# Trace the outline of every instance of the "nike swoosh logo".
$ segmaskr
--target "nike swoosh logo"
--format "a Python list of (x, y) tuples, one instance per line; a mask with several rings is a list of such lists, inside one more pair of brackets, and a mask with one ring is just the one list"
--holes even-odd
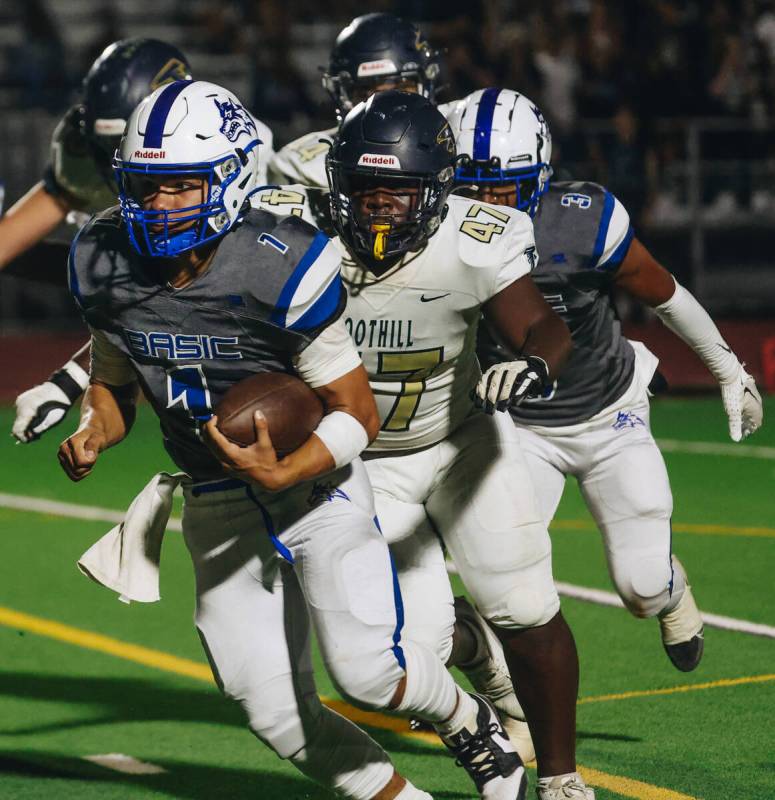
[(449, 296), (452, 293), (444, 293), (446, 294), (436, 295), (438, 296), (426, 297), (423, 293), (420, 298), (420, 302), (429, 302)]
[(727, 347), (717, 342), (717, 346), (728, 353), (732, 353), (731, 347)]
[(753, 393), (748, 387), (744, 387), (744, 395), (747, 394), (752, 395), (750, 396), (755, 398), (753, 399), (756, 399), (754, 394)]

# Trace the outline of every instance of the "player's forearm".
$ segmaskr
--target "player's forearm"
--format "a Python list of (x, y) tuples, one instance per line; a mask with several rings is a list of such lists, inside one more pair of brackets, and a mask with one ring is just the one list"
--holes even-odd
[(111, 387), (98, 383), (91, 383), (84, 394), (81, 409), (81, 416), (78, 432), (87, 429), (98, 431), (104, 436), (105, 444), (103, 449), (113, 446), (125, 438), (134, 423), (137, 392), (136, 384), (119, 387)]
[(535, 356), (542, 359), (547, 365), (549, 379), (554, 380), (562, 369), (572, 350), (572, 342), (569, 330), (564, 321), (556, 313), (552, 312), (543, 316), (531, 325), (522, 353), (523, 356)]
[(731, 383), (740, 372), (741, 365), (738, 359), (724, 339), (710, 316), (690, 292), (675, 281), (675, 290), (671, 297), (665, 302), (655, 307), (655, 311), (663, 323), (693, 349), (702, 360), (720, 384)]
[(0, 219), (0, 271), (17, 257), (42, 239), (64, 220), (68, 210), (64, 202), (45, 191), (42, 182), (37, 184), (9, 209), (7, 213)]

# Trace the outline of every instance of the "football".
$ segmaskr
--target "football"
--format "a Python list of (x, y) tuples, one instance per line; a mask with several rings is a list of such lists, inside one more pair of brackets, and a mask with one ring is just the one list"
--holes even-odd
[(279, 459), (298, 448), (316, 428), (323, 416), (323, 406), (317, 395), (300, 378), (284, 373), (258, 373), (242, 380), (229, 388), (215, 408), (219, 430), (231, 441), (242, 446), (253, 444), (256, 440), (253, 417), (255, 411), (260, 410), (267, 420), (269, 433)]

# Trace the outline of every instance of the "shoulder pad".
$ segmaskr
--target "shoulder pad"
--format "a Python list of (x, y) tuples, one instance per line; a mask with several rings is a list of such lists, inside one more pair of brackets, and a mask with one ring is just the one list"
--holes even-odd
[(257, 255), (261, 260), (261, 292), (265, 295), (269, 281), (274, 284), (274, 307), (270, 319), (277, 325), (295, 330), (309, 330), (321, 327), (336, 319), (341, 311), (342, 292), (339, 253), (326, 235), (315, 227), (297, 216), (278, 217), (263, 210), (256, 210), (247, 215), (246, 221), (256, 234)]
[(596, 183), (588, 181), (563, 181), (551, 183), (546, 198), (553, 198), (563, 206), (569, 208), (577, 208), (583, 210), (598, 207), (602, 207), (607, 191), (604, 187)]
[(289, 185), (267, 185), (254, 190), (250, 197), (251, 206), (255, 209), (267, 211), (277, 216), (293, 216), (301, 218), (311, 224), (316, 224), (310, 206), (308, 188), (299, 184)]
[(514, 208), (494, 205), (464, 198), (453, 196), (448, 201), (450, 222), (455, 226), (457, 233), (458, 254), (461, 261), (469, 266), (491, 268), (508, 262), (534, 245), (533, 223), (528, 215)]
[(113, 282), (119, 278), (120, 260), (117, 256), (126, 252), (129, 244), (126, 234), (123, 229), (120, 210), (117, 206), (92, 217), (78, 232), (72, 242), (68, 258), (68, 278), (70, 290), (78, 306), (84, 310), (96, 304), (100, 295), (110, 288)]
[(298, 184), (326, 188), (328, 184), (325, 168), (325, 159), (331, 144), (335, 128), (308, 134), (290, 143), (274, 154), (269, 167), (269, 178), (281, 184)]

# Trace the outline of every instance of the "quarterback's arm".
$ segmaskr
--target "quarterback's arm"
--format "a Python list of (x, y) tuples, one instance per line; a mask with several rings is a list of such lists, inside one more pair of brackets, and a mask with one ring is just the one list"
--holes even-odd
[(80, 422), (77, 430), (60, 445), (58, 456), (61, 466), (71, 480), (78, 481), (90, 474), (100, 453), (124, 439), (134, 423), (138, 386), (127, 358), (95, 330), (92, 339), (92, 369), (91, 382), (83, 398)]
[(0, 220), (0, 270), (6, 267), (11, 261), (41, 240), (65, 219), (70, 207), (62, 197), (53, 195), (46, 191), (43, 182), (39, 182), (14, 204)]
[(375, 401), (366, 374), (342, 321), (338, 320), (327, 328), (297, 357), (295, 365), (300, 376), (316, 392), (324, 407), (325, 415), (315, 431), (300, 448), (278, 461), (268, 433), (266, 421), (258, 416), (255, 421), (257, 444), (242, 448), (228, 441), (216, 428), (217, 419), (210, 420), (205, 427), (207, 442), (225, 468), (243, 478), (254, 481), (271, 491), (279, 491), (302, 481), (309, 480), (349, 463), (377, 436), (380, 423)]
[(512, 351), (520, 354), (519, 360), (493, 365), (482, 378), (476, 388), (475, 396), (476, 404), (491, 413), (495, 410), (505, 410), (508, 406), (540, 393), (562, 368), (572, 348), (570, 333), (565, 323), (549, 306), (529, 276), (525, 275), (507, 286), (488, 300), (482, 307), (484, 317), (501, 341)]
[(644, 245), (634, 238), (614, 278), (617, 286), (653, 308), (664, 324), (690, 346), (697, 354), (720, 384), (723, 404), (729, 420), (729, 436), (736, 442), (752, 433), (761, 426), (763, 417), (762, 402), (754, 381), (723, 338), (714, 322), (692, 294), (677, 282), (670, 272), (658, 263)]

